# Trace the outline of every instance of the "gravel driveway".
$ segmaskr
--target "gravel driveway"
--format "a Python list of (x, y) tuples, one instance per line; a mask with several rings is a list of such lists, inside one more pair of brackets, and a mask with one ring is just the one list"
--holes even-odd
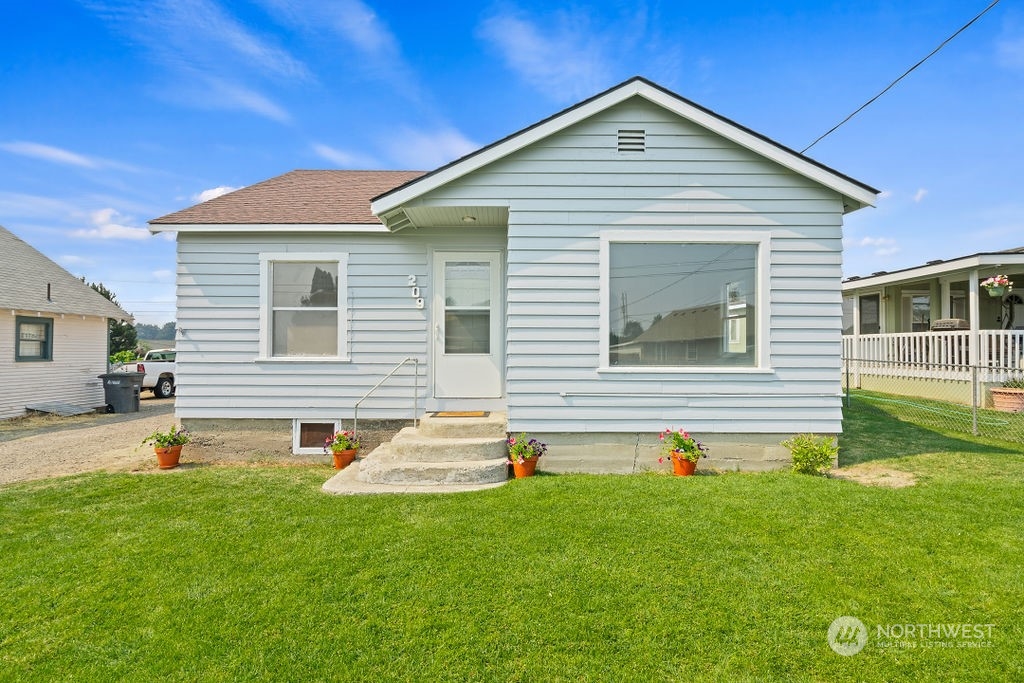
[(0, 421), (0, 485), (17, 482), (98, 470), (119, 471), (156, 468), (151, 446), (140, 446), (143, 439), (157, 429), (165, 429), (173, 423), (174, 398), (160, 399), (142, 397), (138, 413), (108, 414), (91, 414), (68, 418), (45, 415)]

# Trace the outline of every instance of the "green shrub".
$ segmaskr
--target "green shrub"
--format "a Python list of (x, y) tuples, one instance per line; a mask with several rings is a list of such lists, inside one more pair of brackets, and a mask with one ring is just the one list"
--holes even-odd
[(830, 436), (819, 436), (812, 434), (798, 434), (780, 444), (791, 450), (793, 471), (805, 474), (822, 474), (832, 466), (838, 454), (838, 446), (835, 439)]
[(122, 350), (110, 355), (109, 360), (111, 366), (116, 366), (134, 361), (137, 357), (133, 350)]

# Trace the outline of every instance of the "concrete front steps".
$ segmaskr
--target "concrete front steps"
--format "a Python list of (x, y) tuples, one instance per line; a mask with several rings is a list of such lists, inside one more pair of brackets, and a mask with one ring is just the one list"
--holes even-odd
[(442, 417), (427, 415), (420, 422), (418, 427), (408, 427), (402, 430), (389, 442), (381, 445), (360, 462), (355, 479), (365, 484), (409, 486), (467, 485), (499, 484), (507, 480), (507, 452), (506, 439), (507, 419), (504, 413), (491, 412), (487, 417)]

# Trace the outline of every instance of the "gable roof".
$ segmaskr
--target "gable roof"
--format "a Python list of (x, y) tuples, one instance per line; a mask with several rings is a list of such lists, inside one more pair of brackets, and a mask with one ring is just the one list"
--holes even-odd
[(852, 276), (844, 280), (842, 284), (843, 291), (852, 291), (867, 288), (879, 287), (902, 282), (929, 279), (945, 275), (962, 274), (966, 278), (971, 270), (986, 269), (985, 275), (996, 274), (990, 270), (1003, 267), (1024, 266), (1024, 246), (998, 251), (982, 252), (945, 260), (937, 259), (924, 264), (894, 271), (879, 271), (867, 276)]
[(82, 281), (0, 225), (0, 309), (20, 310), (30, 312), (99, 316), (121, 320), (131, 320), (132, 316), (94, 290)]
[(640, 96), (735, 143), (837, 192), (844, 197), (844, 211), (848, 212), (873, 204), (879, 191), (709, 110), (644, 78), (638, 76), (496, 142), (398, 187), (388, 190), (373, 198), (372, 211), (376, 215), (385, 217), (405, 204), (433, 190), (630, 98)]
[(333, 225), (380, 225), (380, 220), (370, 212), (370, 198), (424, 175), (421, 171), (294, 170), (289, 172), (173, 213), (148, 221), (152, 226), (197, 224), (216, 225), (268, 225), (324, 224)]

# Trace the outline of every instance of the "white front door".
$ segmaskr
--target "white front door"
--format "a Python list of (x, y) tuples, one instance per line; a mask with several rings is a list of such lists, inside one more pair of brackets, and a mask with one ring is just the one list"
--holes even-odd
[(500, 398), (502, 394), (502, 362), (504, 347), (500, 252), (435, 252), (433, 310), (434, 322), (434, 394), (436, 398), (467, 398), (471, 399)]

